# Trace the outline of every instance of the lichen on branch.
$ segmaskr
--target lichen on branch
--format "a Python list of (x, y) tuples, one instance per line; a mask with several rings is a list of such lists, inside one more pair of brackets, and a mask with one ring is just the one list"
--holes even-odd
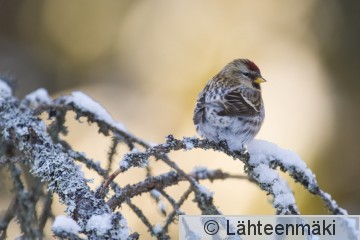
[[(225, 181), (229, 179), (245, 180), (255, 184), (267, 194), (273, 196), (272, 204), (277, 214), (300, 214), (292, 191), (285, 180), (279, 176), (278, 169), (286, 173), (311, 193), (320, 197), (332, 214), (347, 214), (345, 210), (339, 207), (329, 194), (321, 190), (313, 173), (295, 153), (281, 148), (272, 143), (256, 140), (249, 144), (248, 151), (233, 152), (223, 143), (217, 143), (195, 137), (178, 139), (171, 135), (167, 136), (165, 142), (155, 145), (149, 143), (129, 132), (124, 125), (118, 122), (98, 103), (83, 93), (77, 92), (52, 99), (44, 89), (37, 90), (20, 100), (13, 96), (11, 87), (4, 81), (0, 79), (0, 169), (8, 165), (13, 184), (14, 197), (5, 213), (0, 216), (0, 239), (5, 238), (10, 221), (16, 217), (25, 238), (43, 238), (46, 222), (55, 219), (52, 229), (54, 235), (61, 239), (81, 239), (84, 235), (89, 239), (138, 239), (139, 235), (136, 230), (132, 233), (120, 207), (125, 203), (146, 227), (153, 236), (159, 239), (169, 239), (168, 230), (180, 214), (187, 214), (182, 209), (184, 203), (192, 196), (202, 214), (222, 214), (220, 209), (213, 204), (217, 194), (201, 184), (202, 181)], [(98, 124), (99, 133), (112, 139), (112, 144), (109, 148), (107, 168), (103, 168), (92, 159), (72, 148), (60, 135), (67, 134), (66, 123), (66, 115), (69, 110), (76, 114), (76, 118), (85, 117), (88, 122)], [(169, 157), (171, 153), (177, 151), (191, 151), (195, 149), (210, 150), (221, 152), (244, 164), (244, 171), (239, 168), (238, 174), (231, 174), (221, 169), (195, 168), (189, 173), (180, 168), (178, 164)], [(144, 213), (141, 208), (133, 203), (132, 198), (149, 192), (159, 211), (165, 218), (163, 223), (152, 222)], [(116, 178), (132, 168), (143, 168), (147, 176), (139, 182), (122, 186)], [(79, 163), (83, 164), (103, 179), (103, 183), (95, 191), (91, 189)], [(57, 194), (62, 204), (66, 206), (66, 216), (54, 216), (51, 206), (52, 194)], [(177, 185), (181, 182), (188, 182), (188, 186), (178, 200), (166, 192), (168, 187)], [(152, 161), (161, 161), (170, 167), (169, 172), (153, 176), (151, 169)], [(32, 178), (37, 179), (35, 188), (29, 183), (23, 183), (29, 178), (21, 178), (23, 171), (30, 171)], [(115, 158), (118, 146), (126, 146), (128, 150), (119, 160)], [(38, 115), (48, 112), (50, 124), (46, 124)], [(165, 207), (164, 201), (170, 202), (171, 210)], [(112, 170), (112, 162), (118, 162), (117, 168)], [(28, 211), (21, 211), (21, 206), (29, 206)], [(38, 213), (40, 203), (43, 211)]]

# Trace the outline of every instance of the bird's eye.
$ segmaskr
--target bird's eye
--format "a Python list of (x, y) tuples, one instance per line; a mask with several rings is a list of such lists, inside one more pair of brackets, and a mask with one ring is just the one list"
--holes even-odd
[(242, 72), (242, 76), (243, 75), (247, 77), (251, 76), (250, 75), (250, 73), (248, 72)]

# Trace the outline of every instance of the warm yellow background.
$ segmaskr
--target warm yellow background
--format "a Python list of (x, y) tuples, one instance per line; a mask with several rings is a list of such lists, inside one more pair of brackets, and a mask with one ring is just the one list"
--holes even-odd
[[(360, 214), (358, 180), (360, 148), (359, 107), (360, 74), (359, 61), (359, 3), (347, 4), (343, 2), (310, 0), (228, 1), (203, 0), (199, 1), (152, 0), (140, 1), (97, 1), (93, 0), (63, 1), (10, 1), (0, 0), (0, 75), (17, 80), (19, 97), (40, 87), (45, 87), (54, 96), (77, 90), (83, 91), (105, 106), (115, 119), (123, 123), (133, 133), (150, 142), (163, 142), (165, 136), (171, 133), (178, 137), (196, 135), (192, 122), (192, 114), (197, 95), (208, 80), (227, 63), (235, 58), (249, 58), (255, 62), (268, 82), (262, 85), (266, 112), (265, 122), (257, 138), (264, 139), (297, 152), (317, 175), (320, 186), (352, 214)], [(244, 181), (228, 180), (205, 185), (215, 193), (215, 204), (226, 214), (274, 214), (268, 197), (254, 186)], [(98, 135), (96, 127), (69, 120), (69, 140), (77, 150), (87, 152), (90, 157), (104, 162), (110, 140)], [(214, 169), (219, 168), (234, 173), (243, 174), (243, 166), (220, 153), (197, 151), (172, 153), (179, 165), (189, 171), (196, 166), (207, 166)], [(327, 213), (322, 203), (289, 180), (303, 214), (318, 214)], [(155, 223), (163, 221), (150, 199), (145, 195), (134, 200)], [(145, 239), (148, 233), (125, 206), (120, 210), (127, 217), (133, 230), (139, 231)], [(126, 183), (140, 181), (144, 176), (143, 171), (136, 169), (117, 179), (123, 187)], [(0, 179), (1, 188), (0, 209), (5, 209), (10, 198), (7, 184)], [(200, 213), (190, 201), (184, 205), (187, 214)], [(154, 174), (168, 171), (165, 165), (156, 163), (154, 167)], [(171, 188), (167, 191), (175, 196), (181, 195), (180, 188)], [(18, 236), (18, 229), (9, 236)], [(94, 187), (100, 182), (95, 178)], [(62, 214), (62, 210), (57, 210), (55, 214)]]

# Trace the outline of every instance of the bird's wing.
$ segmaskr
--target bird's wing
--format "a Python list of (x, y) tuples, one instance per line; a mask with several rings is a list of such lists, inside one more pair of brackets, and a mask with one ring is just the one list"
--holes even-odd
[(230, 90), (225, 94), (222, 100), (222, 104), (223, 110), (218, 112), (218, 115), (223, 116), (239, 116), (237, 115), (249, 116), (256, 115), (260, 110), (262, 104), (261, 95), (259, 91), (252, 89), (242, 87), (238, 87)]
[(193, 121), (195, 125), (196, 125), (203, 121), (205, 116), (204, 114), (205, 108), (204, 109), (205, 99), (205, 93), (203, 90), (199, 95), (194, 112), (194, 114)]

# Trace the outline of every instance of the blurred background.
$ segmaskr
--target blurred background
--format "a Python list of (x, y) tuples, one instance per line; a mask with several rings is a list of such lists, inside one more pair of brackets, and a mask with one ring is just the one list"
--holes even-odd
[[(81, 90), (105, 106), (115, 119), (123, 123), (132, 133), (150, 142), (163, 142), (166, 135), (173, 134), (177, 137), (196, 135), (192, 120), (193, 110), (197, 96), (208, 80), (227, 63), (236, 58), (249, 58), (255, 62), (268, 82), (262, 85), (266, 114), (265, 122), (257, 138), (273, 142), (280, 146), (296, 151), (315, 173), (321, 188), (331, 194), (336, 201), (351, 214), (360, 214), (360, 186), (357, 182), (360, 168), (360, 51), (360, 2), (356, 1), (314, 0), (228, 1), (122, 0), (36, 1), (0, 0), (0, 77), (12, 79), (17, 83), (17, 96), (21, 97), (41, 87), (46, 88), (52, 96), (69, 93), (74, 90)], [(225, 181), (205, 185), (215, 193), (215, 204), (226, 214), (274, 214), (268, 196), (247, 181)], [(105, 158), (110, 141), (98, 135), (96, 127), (69, 121), (70, 134), (68, 138), (74, 147), (101, 161)], [(208, 151), (192, 151), (173, 154), (179, 165), (188, 171), (197, 166), (206, 166), (213, 169), (219, 168), (234, 173), (243, 173), (243, 166), (220, 154)], [(328, 214), (322, 202), (289, 179), (302, 214)], [(4, 210), (8, 204), (10, 194), (5, 180), (0, 180), (0, 210)], [(133, 229), (147, 237), (146, 229), (134, 218), (130, 216), (129, 223)], [(143, 176), (135, 171), (117, 181), (138, 182)], [(188, 214), (199, 214), (194, 205), (190, 203), (184, 206)], [(167, 171), (165, 166), (158, 165), (154, 170), (155, 174)], [(145, 198), (140, 197), (135, 200), (139, 206), (147, 205)], [(158, 215), (153, 206), (144, 212), (150, 215)], [(171, 194), (180, 196), (181, 192), (171, 188)], [(57, 214), (63, 214), (63, 210), (58, 210)], [(122, 212), (127, 213), (128, 209), (124, 208)]]

